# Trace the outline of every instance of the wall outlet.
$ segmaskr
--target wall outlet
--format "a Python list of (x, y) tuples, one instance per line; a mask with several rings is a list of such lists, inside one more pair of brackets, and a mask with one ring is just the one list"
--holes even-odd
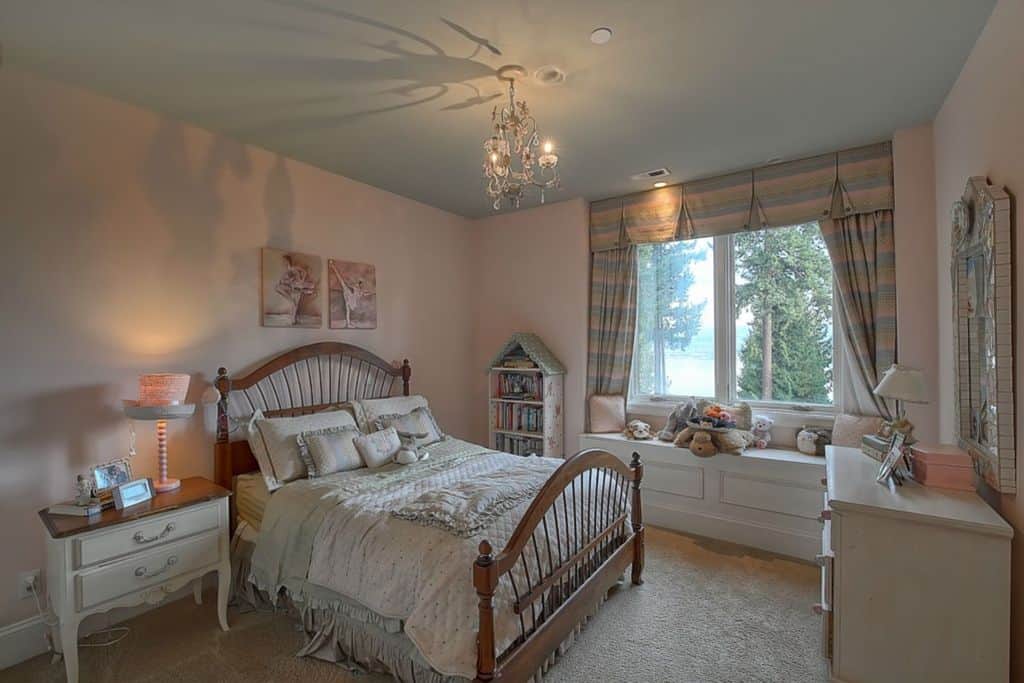
[(18, 573), (17, 595), (19, 599), (31, 598), (33, 594), (29, 586), (34, 586), (37, 594), (41, 594), (42, 590), (41, 572), (38, 568), (33, 570), (26, 571)]

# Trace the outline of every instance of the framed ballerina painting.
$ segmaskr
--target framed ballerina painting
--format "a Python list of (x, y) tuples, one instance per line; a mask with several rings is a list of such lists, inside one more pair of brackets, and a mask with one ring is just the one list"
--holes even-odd
[(377, 325), (376, 281), (375, 265), (328, 259), (329, 321), (329, 327), (333, 329), (375, 329)]

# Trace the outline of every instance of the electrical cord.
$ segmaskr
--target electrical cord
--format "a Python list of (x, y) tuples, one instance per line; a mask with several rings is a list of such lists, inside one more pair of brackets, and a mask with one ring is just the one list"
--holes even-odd
[[(117, 636), (105, 641), (96, 643), (82, 642), (77, 643), (77, 647), (91, 647), (95, 648), (112, 646), (124, 640), (130, 634), (130, 627), (116, 626), (99, 630), (92, 633), (84, 638), (90, 638), (94, 636), (111, 636), (118, 634)], [(48, 627), (54, 627), (59, 624), (59, 620), (55, 617), (51, 620), (47, 618), (47, 614), (53, 612), (48, 606), (44, 609), (34, 581), (27, 585), (34, 599), (38, 613), (44, 625)]]

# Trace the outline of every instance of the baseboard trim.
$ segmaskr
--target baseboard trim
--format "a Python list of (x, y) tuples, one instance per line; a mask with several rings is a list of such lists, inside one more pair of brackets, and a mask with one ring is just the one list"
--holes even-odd
[[(49, 651), (50, 647), (47, 637), (48, 629), (42, 617), (37, 615), (0, 628), (0, 670), (5, 669)], [(105, 613), (93, 614), (86, 618), (79, 627), (79, 639), (180, 599), (192, 598), (192, 585), (188, 585), (168, 595), (166, 599), (154, 605), (146, 603), (130, 607), (118, 608)], [(203, 577), (204, 590), (216, 587), (216, 574), (210, 573)]]
[(49, 651), (49, 644), (46, 638), (47, 629), (41, 617), (37, 615), (0, 628), (0, 669), (5, 669), (26, 660)]

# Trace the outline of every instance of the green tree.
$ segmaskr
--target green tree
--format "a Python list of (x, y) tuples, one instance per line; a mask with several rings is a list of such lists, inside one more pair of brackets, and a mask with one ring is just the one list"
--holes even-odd
[(816, 222), (790, 228), (772, 229), (740, 233), (735, 239), (736, 297), (737, 319), (746, 311), (752, 316), (750, 332), (740, 351), (741, 371), (737, 379), (739, 397), (750, 399), (828, 403), (832, 383), (832, 275), (831, 264)]
[(695, 280), (690, 265), (710, 257), (711, 249), (694, 241), (678, 241), (638, 246), (638, 278), (639, 289), (637, 319), (637, 336), (634, 357), (634, 379), (638, 393), (663, 394), (666, 390), (665, 363), (665, 349), (684, 351), (701, 328), (701, 318), (706, 302), (692, 302), (687, 295)]

